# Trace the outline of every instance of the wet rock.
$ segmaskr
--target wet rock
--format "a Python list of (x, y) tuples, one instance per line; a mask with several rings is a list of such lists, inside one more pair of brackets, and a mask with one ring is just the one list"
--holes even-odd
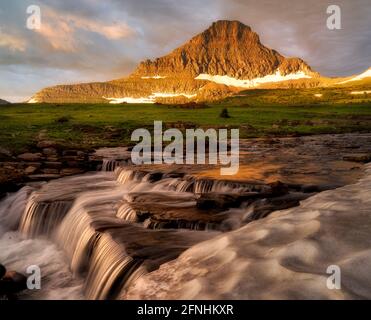
[(8, 150), (6, 148), (0, 147), (0, 155), (4, 155), (8, 157), (12, 157), (12, 153)]
[(44, 174), (59, 174), (59, 170), (57, 169), (49, 168), (45, 168), (41, 170)]
[(66, 150), (62, 152), (62, 156), (78, 156), (78, 151), (76, 150)]
[(288, 185), (283, 183), (279, 181), (275, 181), (277, 182), (270, 183), (269, 185), (271, 189), (270, 193), (275, 196), (288, 194), (289, 190), (289, 189)]
[(38, 169), (38, 167), (32, 166), (28, 166), (24, 171), (25, 174), (28, 175), (35, 173)]
[(59, 162), (59, 160), (58, 156), (54, 155), (55, 156), (48, 156), (47, 158), (47, 162)]
[(27, 277), (17, 272), (13, 271), (6, 271), (6, 268), (2, 265), (0, 265), (0, 296), (7, 296), (8, 298), (12, 298), (14, 294), (16, 294), (26, 289), (27, 289)]
[(75, 175), (80, 174), (86, 172), (82, 169), (78, 168), (65, 168), (60, 171), (60, 174), (63, 176)]
[(316, 185), (304, 185), (301, 187), (301, 191), (305, 193), (309, 193), (318, 192), (320, 191), (320, 188)]
[(25, 154), (18, 155), (18, 159), (20, 159), (24, 161), (32, 161), (30, 162), (40, 161), (42, 158), (42, 154), (40, 153), (23, 153)]
[(85, 158), (86, 155), (85, 152), (81, 151), (77, 151), (77, 154), (76, 155), (80, 158)]
[(162, 179), (163, 175), (163, 173), (161, 172), (153, 172), (149, 174), (148, 181), (153, 182), (151, 183), (158, 181)]
[(43, 141), (39, 141), (37, 145), (37, 148), (41, 149), (50, 148), (55, 148), (57, 145), (58, 144), (54, 141), (49, 140), (45, 140)]
[(78, 156), (74, 155), (76, 156), (71, 156), (71, 155), (69, 156), (64, 156), (60, 159), (63, 161), (67, 161), (65, 162), (72, 161), (81, 161), (81, 160)]
[(45, 148), (44, 147), (43, 152), (46, 156), (53, 156), (57, 155), (57, 150), (54, 148)]
[(346, 161), (358, 162), (363, 163), (367, 163), (371, 161), (371, 154), (349, 154), (351, 155), (347, 155), (343, 156), (343, 160)]
[(54, 161), (47, 161), (43, 164), (48, 168), (59, 169), (62, 167), (62, 162)]
[(47, 180), (57, 179), (61, 177), (61, 175), (59, 174), (35, 174), (33, 175), (29, 175), (28, 177), (29, 179), (37, 181), (38, 180), (42, 180), (49, 181)]
[(197, 200), (197, 208), (204, 210), (216, 209), (223, 210), (228, 208), (232, 208), (239, 207), (242, 202), (254, 199), (260, 195), (254, 192), (249, 193), (240, 194), (216, 193), (206, 193), (201, 195)]

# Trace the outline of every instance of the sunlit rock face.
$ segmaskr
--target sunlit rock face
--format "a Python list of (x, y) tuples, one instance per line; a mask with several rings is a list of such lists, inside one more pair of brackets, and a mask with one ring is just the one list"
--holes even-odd
[(46, 102), (119, 103), (187, 103), (193, 100), (200, 101), (208, 101), (217, 100), (235, 93), (236, 87), (240, 89), (254, 87), (271, 82), (275, 83), (301, 79), (307, 80), (320, 77), (304, 61), (298, 58), (286, 58), (276, 51), (266, 47), (261, 43), (258, 35), (249, 27), (237, 21), (223, 21), (214, 22), (209, 28), (166, 56), (141, 62), (136, 69), (129, 77), (109, 82), (71, 85), (62, 85), (44, 89), (32, 97), (29, 101), (35, 103)]
[(238, 79), (252, 79), (274, 74), (279, 67), (283, 75), (301, 72), (311, 73), (311, 69), (305, 62), (297, 58), (293, 58), (287, 59), (274, 50), (268, 48), (261, 44), (259, 37), (251, 28), (237, 21), (222, 21), (214, 22), (211, 27), (193, 38), (184, 45), (176, 49), (171, 53), (163, 57), (152, 60), (146, 60), (140, 64), (132, 76), (151, 76), (155, 75), (170, 76), (180, 76), (196, 77), (201, 74), (225, 76)]

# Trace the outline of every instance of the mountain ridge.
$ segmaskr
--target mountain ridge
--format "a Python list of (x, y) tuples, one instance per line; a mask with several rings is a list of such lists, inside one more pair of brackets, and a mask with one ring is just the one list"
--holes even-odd
[(286, 58), (274, 50), (264, 46), (261, 42), (259, 36), (251, 28), (238, 21), (219, 20), (215, 22), (207, 29), (194, 37), (188, 42), (174, 50), (169, 54), (154, 60), (146, 60), (140, 63), (132, 75), (140, 77), (157, 76), (185, 76), (196, 77), (200, 74), (219, 75), (224, 75), (240, 79), (251, 79), (274, 73), (279, 68), (283, 75), (300, 71), (313, 73), (309, 65), (299, 58)]
[(1, 99), (0, 100), (0, 105), (6, 105), (11, 103), (5, 100)]
[(186, 103), (190, 101), (212, 101), (221, 99), (234, 94), (240, 90), (251, 88), (299, 88), (332, 86), (347, 78), (325, 78), (315, 71), (301, 58), (285, 57), (275, 50), (267, 47), (262, 44), (258, 35), (248, 26), (238, 21), (219, 20), (215, 22), (208, 28), (168, 54), (153, 60), (148, 59), (139, 63), (136, 69), (127, 77), (105, 82), (95, 82), (71, 85), (59, 85), (43, 89), (32, 97), (30, 103), (154, 103)]

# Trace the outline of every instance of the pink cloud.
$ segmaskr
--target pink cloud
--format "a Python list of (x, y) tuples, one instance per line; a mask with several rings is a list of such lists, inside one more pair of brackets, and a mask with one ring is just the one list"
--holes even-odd
[(125, 22), (108, 24), (103, 22), (69, 13), (66, 14), (57, 12), (54, 9), (42, 7), (42, 19), (41, 28), (36, 31), (44, 37), (54, 50), (69, 52), (77, 51), (78, 41), (76, 38), (76, 33), (78, 30), (82, 30), (99, 34), (110, 40), (116, 40), (126, 38), (134, 34), (134, 32)]
[(25, 51), (27, 43), (25, 39), (19, 36), (10, 34), (6, 32), (3, 32), (0, 28), (0, 47), (6, 47), (13, 51)]

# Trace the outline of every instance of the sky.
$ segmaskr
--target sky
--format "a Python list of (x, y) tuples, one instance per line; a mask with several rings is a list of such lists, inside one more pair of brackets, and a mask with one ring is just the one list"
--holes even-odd
[[(346, 76), (361, 73), (371, 66), (371, 0), (224, 0), (87, 0), (0, 0), (0, 98), (13, 102), (26, 101), (36, 92), (45, 87), (60, 84), (110, 80), (123, 77), (131, 73), (140, 61), (165, 55), (208, 27), (215, 20), (238, 20), (248, 25), (259, 34), (262, 43), (286, 56), (294, 56), (302, 58), (315, 70), (326, 76)], [(341, 10), (341, 30), (328, 30), (326, 23), (328, 16), (326, 10), (329, 5), (338, 5)], [(31, 5), (38, 5), (41, 10), (41, 28), (32, 30), (27, 28), (27, 20), (30, 16), (26, 9)]]

